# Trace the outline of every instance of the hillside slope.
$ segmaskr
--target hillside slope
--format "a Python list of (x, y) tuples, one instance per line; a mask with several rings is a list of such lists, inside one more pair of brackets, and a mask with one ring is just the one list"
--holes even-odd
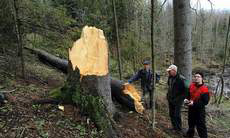
[[(26, 52), (26, 68), (27, 76), (25, 80), (18, 79), (14, 80), (13, 77), (0, 76), (0, 91), (6, 91), (15, 90), (12, 92), (6, 92), (5, 94), (8, 99), (7, 103), (0, 107), (0, 137), (4, 138), (25, 137), (38, 138), (36, 137), (67, 138), (82, 137), (86, 138), (97, 137), (103, 137), (100, 132), (96, 129), (94, 124), (88, 117), (81, 113), (79, 108), (71, 105), (64, 105), (64, 111), (60, 110), (58, 105), (52, 104), (37, 105), (32, 103), (32, 100), (47, 98), (49, 95), (50, 90), (62, 86), (65, 80), (65, 75), (54, 69), (39, 62), (34, 56)], [(165, 77), (162, 77), (161, 83), (157, 85), (157, 107), (156, 122), (157, 122), (155, 131), (153, 131), (150, 124), (151, 112), (150, 110), (146, 110), (143, 115), (127, 110), (116, 103), (116, 107), (120, 109), (118, 117), (116, 121), (118, 131), (121, 138), (132, 138), (136, 137), (141, 138), (179, 138), (183, 136), (170, 131), (170, 122), (168, 114), (167, 103), (165, 96), (166, 92)], [(209, 136), (211, 138), (226, 138), (230, 137), (230, 125), (229, 118), (230, 116), (228, 111), (224, 111), (221, 109), (227, 109), (224, 107), (229, 107), (229, 102), (225, 102), (222, 106), (218, 108), (210, 104), (208, 108), (207, 120)], [(183, 124), (184, 128), (187, 128), (187, 121), (186, 109), (183, 109)]]

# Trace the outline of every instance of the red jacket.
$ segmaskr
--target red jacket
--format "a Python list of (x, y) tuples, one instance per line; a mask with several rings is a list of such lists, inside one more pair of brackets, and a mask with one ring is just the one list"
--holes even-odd
[(189, 88), (190, 92), (190, 100), (193, 100), (194, 102), (198, 102), (198, 100), (200, 100), (201, 95), (204, 94), (208, 94), (209, 96), (208, 87), (203, 84), (198, 86), (194, 83), (192, 83)]

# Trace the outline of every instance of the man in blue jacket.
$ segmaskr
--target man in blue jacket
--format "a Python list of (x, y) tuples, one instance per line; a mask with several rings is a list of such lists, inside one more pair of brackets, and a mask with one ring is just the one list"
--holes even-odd
[[(152, 96), (152, 91), (151, 93), (152, 89), (153, 74), (150, 68), (150, 61), (147, 60), (143, 62), (143, 66), (145, 66), (141, 69), (133, 76), (128, 80), (128, 83), (131, 83), (140, 79), (141, 79), (141, 87), (143, 92), (142, 99), (144, 98), (147, 92), (149, 92), (151, 98)], [(156, 75), (156, 82), (159, 82), (160, 78), (160, 77), (157, 73)], [(151, 100), (150, 101), (150, 106), (151, 108), (153, 104)]]

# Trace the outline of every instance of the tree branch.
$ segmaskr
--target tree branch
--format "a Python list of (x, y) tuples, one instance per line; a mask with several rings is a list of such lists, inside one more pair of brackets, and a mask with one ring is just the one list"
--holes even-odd
[(163, 0), (165, 1), (161, 4), (160, 9), (157, 15), (158, 15), (158, 17), (161, 12), (163, 8), (163, 7), (167, 1), (168, 0)]
[(212, 4), (211, 0), (208, 0), (209, 4), (210, 2), (211, 7), (211, 11), (213, 11), (213, 2)]
[(16, 91), (18, 89), (13, 89), (15, 90), (5, 91), (0, 91), (0, 92), (5, 93), (10, 93)]

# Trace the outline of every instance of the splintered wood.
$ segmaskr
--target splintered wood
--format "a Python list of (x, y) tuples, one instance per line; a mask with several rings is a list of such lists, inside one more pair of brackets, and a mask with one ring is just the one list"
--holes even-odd
[(108, 45), (104, 35), (103, 31), (94, 27), (91, 27), (85, 26), (82, 31), (81, 38), (76, 41), (71, 49), (69, 49), (69, 60), (71, 61), (73, 70), (77, 67), (80, 71), (81, 76), (94, 75), (99, 76), (103, 76), (108, 74)]
[(141, 95), (139, 91), (135, 89), (135, 87), (133, 85), (129, 84), (125, 84), (123, 89), (123, 93), (126, 94), (127, 94), (134, 100), (135, 110), (139, 113), (143, 113), (144, 109), (144, 108), (141, 102)]

